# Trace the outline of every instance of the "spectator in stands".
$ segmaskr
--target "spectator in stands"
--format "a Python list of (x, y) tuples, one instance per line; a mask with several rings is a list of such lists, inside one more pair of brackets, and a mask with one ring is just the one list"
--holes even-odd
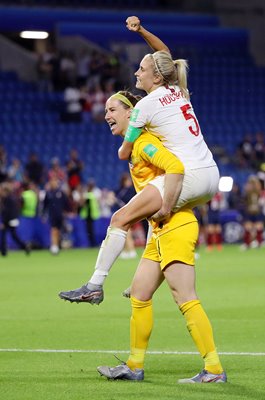
[(64, 93), (64, 109), (61, 114), (61, 121), (64, 122), (78, 122), (78, 123), (82, 121), (82, 112), (83, 108), (82, 103), (82, 96), (81, 92), (79, 88), (75, 83), (72, 84), (65, 88)]
[(241, 247), (242, 250), (245, 250), (251, 247), (255, 248), (261, 246), (263, 241), (264, 221), (264, 216), (262, 212), (262, 186), (260, 181), (257, 176), (251, 175), (248, 179), (246, 184), (244, 188), (243, 197), (245, 202), (244, 219), (244, 235), (243, 240), (244, 242)]
[(5, 181), (7, 177), (7, 155), (5, 149), (3, 145), (0, 145), (0, 183)]
[(35, 218), (38, 212), (38, 197), (39, 191), (35, 184), (32, 182), (27, 182), (23, 184), (23, 189), (21, 193), (21, 215), (24, 217), (29, 218)]
[(105, 111), (105, 104), (106, 98), (104, 93), (100, 84), (96, 84), (93, 88), (91, 92), (89, 94), (89, 100), (92, 119), (96, 122), (102, 122), (104, 121)]
[(256, 135), (256, 139), (254, 143), (254, 153), (256, 170), (258, 170), (265, 161), (265, 134), (261, 132), (258, 132)]
[(91, 247), (95, 247), (97, 244), (95, 233), (95, 228), (94, 224), (95, 220), (100, 219), (100, 207), (99, 202), (101, 195), (100, 189), (96, 187), (95, 181), (92, 178), (88, 183), (86, 187), (81, 194), (80, 203), (80, 217), (86, 221), (86, 228), (87, 232), (88, 240), (91, 246)]
[(19, 159), (18, 158), (14, 158), (12, 161), (11, 165), (9, 166), (7, 171), (8, 175), (8, 178), (17, 183), (19, 184), (17, 185), (21, 185), (24, 179), (24, 173), (23, 168)]
[(244, 209), (244, 202), (241, 191), (240, 186), (235, 182), (234, 181), (232, 189), (228, 194), (227, 200), (228, 208), (231, 209), (236, 210), (242, 215), (243, 215)]
[(102, 70), (104, 63), (104, 59), (101, 54), (97, 51), (96, 50), (92, 52), (89, 66), (90, 72), (89, 81), (89, 85), (92, 86), (99, 84), (101, 80), (101, 76)]
[(79, 55), (76, 62), (77, 79), (77, 83), (80, 87), (87, 84), (88, 79), (90, 72), (90, 64), (91, 58), (89, 53), (86, 48), (84, 48)]
[(39, 237), (39, 232), (38, 225), (36, 222), (36, 218), (38, 214), (39, 198), (39, 190), (33, 182), (27, 182), (22, 185), (21, 198), (21, 222), (26, 224), (26, 232), (25, 234), (27, 239), (30, 243), (33, 248), (35, 242)]
[(207, 251), (212, 251), (215, 245), (218, 250), (222, 250), (222, 246), (223, 240), (222, 235), (221, 214), (221, 210), (224, 209), (224, 204), (225, 200), (222, 192), (217, 192), (213, 197), (208, 203), (207, 227), (207, 248), (206, 246)]
[[(260, 180), (261, 185), (262, 189), (260, 199), (260, 204), (263, 217), (263, 221), (265, 225), (265, 182), (264, 180)], [(263, 240), (262, 245), (264, 245), (265, 241), (265, 230), (263, 233)]]
[(28, 254), (30, 253), (30, 245), (21, 239), (17, 232), (17, 228), (19, 225), (20, 208), (18, 199), (14, 191), (12, 183), (7, 182), (0, 184), (0, 199), (1, 221), (0, 225), (1, 241), (1, 252), (2, 256), (7, 256), (7, 234), (9, 231), (11, 235), (16, 244)]
[(105, 100), (106, 100), (110, 97), (115, 93), (115, 83), (114, 79), (110, 79), (106, 81), (104, 85), (104, 90)]
[(28, 161), (25, 166), (25, 177), (27, 181), (30, 181), (34, 183), (39, 187), (43, 185), (44, 181), (44, 166), (39, 159), (38, 155), (35, 153), (30, 153)]
[(43, 209), (43, 214), (48, 214), (50, 226), (50, 250), (51, 254), (56, 255), (59, 253), (61, 240), (61, 236), (64, 225), (64, 221), (65, 213), (70, 210), (69, 202), (68, 198), (65, 193), (60, 187), (59, 180), (55, 177), (49, 181), (46, 187), (46, 192), (44, 200)]
[(58, 62), (58, 56), (56, 50), (50, 45), (48, 45), (46, 51), (44, 51), (38, 55), (37, 69), (39, 77), (39, 86), (41, 90), (48, 91), (52, 91), (56, 85), (53, 85), (57, 82), (53, 82), (56, 80), (55, 74), (56, 76), (56, 70)]
[(70, 153), (70, 155), (69, 159), (66, 163), (67, 174), (68, 180), (68, 184), (71, 191), (75, 190), (82, 182), (82, 177), (83, 163), (79, 158), (78, 152), (76, 149), (72, 149)]
[(101, 196), (99, 201), (100, 205), (101, 215), (102, 217), (107, 218), (111, 217), (112, 213), (112, 207), (115, 201), (115, 193), (112, 191), (106, 188), (103, 188), (101, 191)]
[(249, 168), (253, 166), (254, 155), (254, 151), (252, 138), (249, 134), (244, 137), (244, 138), (242, 142), (240, 143), (238, 147), (239, 161), (240, 166), (245, 168)]
[(118, 52), (113, 52), (109, 57), (108, 61), (110, 68), (110, 78), (116, 82), (118, 84), (120, 83), (118, 82), (117, 82), (120, 78), (120, 62), (119, 57), (120, 59)]
[(61, 53), (59, 68), (60, 68), (59, 75), (59, 83), (61, 90), (65, 90), (68, 86), (72, 86), (76, 81), (76, 63), (73, 56), (70, 52), (66, 52), (62, 54)]
[(48, 171), (48, 180), (50, 180), (53, 178), (57, 178), (60, 183), (60, 187), (61, 186), (66, 182), (66, 173), (64, 169), (60, 165), (60, 161), (58, 157), (53, 157), (50, 162), (51, 166), (49, 170)]

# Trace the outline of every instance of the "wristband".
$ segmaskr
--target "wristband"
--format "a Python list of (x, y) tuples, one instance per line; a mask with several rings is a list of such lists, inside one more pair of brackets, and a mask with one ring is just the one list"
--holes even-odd
[(133, 143), (140, 135), (142, 131), (142, 128), (137, 128), (130, 125), (129, 126), (126, 132), (125, 137), (124, 139), (129, 142)]

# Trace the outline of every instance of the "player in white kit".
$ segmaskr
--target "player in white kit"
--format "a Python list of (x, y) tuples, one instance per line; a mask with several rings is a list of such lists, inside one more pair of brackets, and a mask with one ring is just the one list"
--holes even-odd
[[(145, 56), (135, 74), (137, 79), (136, 87), (147, 92), (146, 96), (138, 102), (131, 115), (130, 124), (119, 152), (120, 159), (128, 159), (135, 140), (145, 128), (150, 132), (159, 137), (163, 144), (167, 148), (181, 160), (185, 168), (185, 174), (182, 191), (179, 198), (176, 210), (188, 203), (193, 207), (205, 203), (211, 199), (218, 189), (219, 177), (219, 172), (210, 150), (205, 141), (191, 103), (187, 85), (187, 62), (183, 60), (177, 60), (173, 61), (168, 48), (160, 39), (142, 27), (137, 17), (130, 17), (126, 20), (128, 29), (139, 33), (156, 52)], [(159, 177), (154, 183), (162, 192), (163, 188), (163, 177)], [(167, 214), (169, 210), (164, 209), (163, 204), (156, 216), (162, 217)]]

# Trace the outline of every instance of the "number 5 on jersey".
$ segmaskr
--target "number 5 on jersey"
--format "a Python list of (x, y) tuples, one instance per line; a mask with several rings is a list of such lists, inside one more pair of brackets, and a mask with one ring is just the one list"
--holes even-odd
[[(185, 105), (181, 107), (180, 108), (182, 112), (184, 117), (187, 121), (190, 120), (192, 121), (189, 121), (195, 123), (193, 124), (188, 126), (189, 130), (194, 136), (198, 136), (200, 133), (200, 129), (199, 124), (195, 116), (191, 113), (192, 111), (189, 112), (190, 109), (191, 111), (191, 106), (188, 104)], [(194, 125), (196, 126), (191, 126)]]

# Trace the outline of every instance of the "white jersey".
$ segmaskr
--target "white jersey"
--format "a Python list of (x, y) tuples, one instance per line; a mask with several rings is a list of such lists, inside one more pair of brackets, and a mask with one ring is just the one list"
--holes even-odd
[(208, 167), (216, 165), (211, 152), (205, 142), (192, 106), (190, 102), (182, 94), (178, 86), (172, 86), (169, 88), (162, 86), (153, 91), (138, 102), (133, 111), (130, 121), (130, 125), (137, 128), (146, 127), (147, 130), (158, 136), (168, 150), (177, 156), (183, 163), (186, 168), (191, 169), (195, 169)]

